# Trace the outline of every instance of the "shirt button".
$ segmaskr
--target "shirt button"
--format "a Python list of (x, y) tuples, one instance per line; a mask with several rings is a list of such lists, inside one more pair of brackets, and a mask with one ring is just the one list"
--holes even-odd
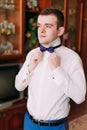
[(28, 73), (25, 74), (28, 75)]
[(55, 79), (55, 77), (52, 77), (52, 79)]

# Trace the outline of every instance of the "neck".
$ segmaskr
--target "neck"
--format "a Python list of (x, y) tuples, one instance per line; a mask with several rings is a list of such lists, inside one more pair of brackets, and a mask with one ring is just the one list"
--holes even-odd
[(49, 43), (45, 44), (41, 43), (43, 46), (47, 48), (51, 46), (53, 47), (61, 44), (61, 40), (62, 39), (58, 38), (57, 39), (53, 41), (48, 44)]

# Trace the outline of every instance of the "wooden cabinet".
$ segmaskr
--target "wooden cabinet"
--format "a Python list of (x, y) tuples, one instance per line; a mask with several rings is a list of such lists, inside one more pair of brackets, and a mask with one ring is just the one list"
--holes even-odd
[(1, 110), (0, 111), (0, 130), (23, 130), (24, 115), (26, 111), (26, 101), (22, 101), (17, 103), (16, 103), (11, 106), (11, 107)]
[(5, 60), (6, 62), (9, 61), (14, 60), (14, 63), (16, 59), (18, 59), (22, 58), (23, 54), (23, 50), (24, 36), (24, 22), (25, 18), (24, 20), (25, 10), (25, 0), (5, 0), (3, 1), (4, 0), (0, 1), (0, 63), (4, 62)]
[(62, 1), (58, 0), (52, 0), (52, 3), (51, 4), (53, 8), (56, 8), (60, 10), (64, 13), (65, 23), (65, 33), (63, 37), (63, 41), (64, 45), (74, 50), (79, 53), (81, 53), (81, 43), (82, 27), (82, 22), (83, 6), (83, 1), (81, 0), (60, 0)]
[(83, 11), (83, 20), (82, 24), (83, 22), (82, 26), (83, 24), (82, 34), (82, 38), (81, 43), (82, 41), (81, 48), (81, 55), (83, 62), (85, 72), (86, 78), (87, 81), (87, 0), (83, 0), (84, 5), (83, 8), (84, 6)]

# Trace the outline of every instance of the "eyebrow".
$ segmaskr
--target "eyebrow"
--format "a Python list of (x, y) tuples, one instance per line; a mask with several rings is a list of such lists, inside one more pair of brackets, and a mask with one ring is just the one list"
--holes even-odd
[[(45, 25), (48, 25), (53, 26), (53, 24), (49, 23), (45, 23)], [(37, 23), (37, 25), (42, 25), (39, 23)]]
[(49, 25), (53, 26), (54, 25), (50, 23), (46, 23), (45, 25)]

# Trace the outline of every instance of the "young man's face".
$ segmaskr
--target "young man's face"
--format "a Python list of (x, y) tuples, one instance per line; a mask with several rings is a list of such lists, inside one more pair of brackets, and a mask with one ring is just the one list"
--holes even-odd
[(50, 41), (51, 42), (58, 38), (58, 33), (57, 24), (57, 20), (56, 16), (52, 15), (39, 15), (38, 20), (38, 24), (37, 22), (38, 28), (38, 38), (39, 42), (45, 45), (45, 46), (49, 46), (50, 45)]

